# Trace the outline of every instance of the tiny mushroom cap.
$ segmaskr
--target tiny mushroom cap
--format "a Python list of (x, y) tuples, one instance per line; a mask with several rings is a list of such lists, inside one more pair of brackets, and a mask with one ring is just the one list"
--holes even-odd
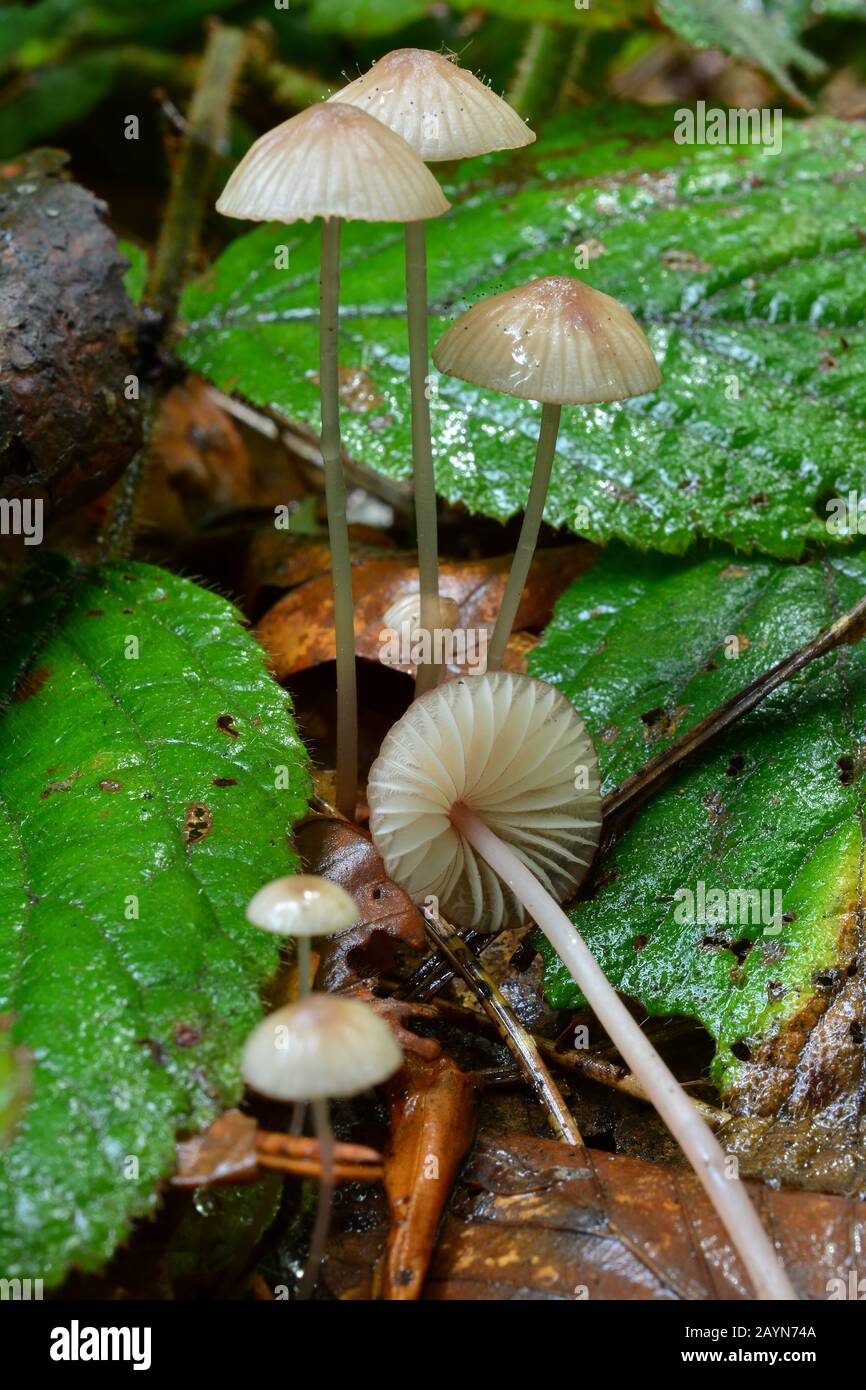
[(535, 135), (509, 104), (453, 59), (428, 50), (405, 48), (389, 52), (365, 73), (333, 96), (329, 101), (350, 104), (365, 110), (399, 134), (417, 151), (423, 160), (430, 162), (457, 160), (498, 150), (522, 147), (535, 141)]
[(342, 887), (324, 878), (310, 875), (282, 876), (267, 884), (254, 895), (246, 910), (246, 917), (251, 924), (278, 935), (297, 937), (312, 937), (338, 933), (355, 924), (360, 918), (354, 901)]
[(528, 866), (548, 891), (560, 900), (572, 895), (586, 873), (598, 844), (601, 822), (601, 802), (597, 757), (581, 716), (559, 692), (544, 682), (506, 671), (454, 679), (418, 698), (386, 736), (367, 785), (372, 837), (390, 875), (419, 905), (429, 896), (437, 897), (442, 914), (458, 926), (486, 931), (522, 924), (525, 914), (518, 898), (454, 827), (449, 814), (457, 803), (473, 811)]
[[(414, 635), (421, 627), (420, 611), (421, 605), (420, 594), (416, 592), (399, 597), (387, 610), (383, 619), (385, 628), (398, 630), (408, 623), (410, 627), (410, 633)], [(446, 596), (439, 595), (440, 626), (445, 630), (453, 630), (459, 622), (459, 608), (455, 600)]]
[(417, 154), (398, 134), (356, 107), (320, 102), (261, 136), (233, 171), (215, 207), (226, 216), (262, 221), (309, 221), (317, 217), (365, 221), (408, 222), (437, 217), (450, 206), (439, 185)]
[(245, 1081), (258, 1092), (275, 1100), (299, 1102), (355, 1095), (381, 1083), (401, 1067), (404, 1058), (388, 1024), (365, 1003), (357, 999), (325, 993), (315, 993), (300, 1001), (279, 1009), (262, 1020), (247, 1038), (242, 1057), (242, 1071)]
[(518, 288), (481, 300), (456, 320), (433, 349), (433, 360), (439, 371), (496, 391), (545, 403), (568, 405), (608, 402), (648, 393), (662, 384), (661, 372), (643, 332), (622, 303), (570, 276), (555, 276), (537, 279)]

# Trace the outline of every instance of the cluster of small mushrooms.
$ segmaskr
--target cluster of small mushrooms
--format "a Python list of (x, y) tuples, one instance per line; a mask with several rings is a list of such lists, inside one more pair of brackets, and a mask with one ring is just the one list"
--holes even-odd
[[(559, 903), (572, 897), (590, 867), (601, 833), (601, 795), (596, 753), (581, 716), (561, 694), (542, 681), (500, 670), (538, 537), (555, 453), (562, 406), (617, 401), (651, 392), (661, 384), (660, 370), (643, 333), (625, 306), (571, 276), (555, 274), (479, 301), (454, 321), (432, 352), (440, 372), (542, 405), (536, 461), (519, 540), (488, 652), (486, 674), (447, 678), (434, 662), (419, 667), (414, 702), (386, 736), (367, 788), (372, 837), (390, 876), (421, 905), (432, 896), (457, 927), (494, 931), (532, 919), (548, 937), (623, 1057), (689, 1158), (763, 1299), (796, 1298), (743, 1185), (726, 1171), (725, 1153), (697, 1110), (621, 1001)], [(404, 222), (419, 594), (388, 617), (430, 633), (456, 618), (439, 594), (435, 486), (428, 393), (429, 341), (424, 223), (450, 207), (425, 161), (451, 161), (530, 144), (536, 137), (505, 101), (448, 56), (408, 48), (388, 54), (340, 92), (259, 138), (232, 174), (216, 207), (228, 216), (285, 223), (321, 218), (320, 333), (321, 442), (332, 562), (337, 660), (337, 804), (350, 820), (356, 813), (357, 729), (352, 581), (339, 417), (339, 245), (343, 220)], [(399, 1052), (382, 1020), (360, 1001), (312, 995), (266, 1019), (252, 1035), (244, 1057), (245, 1077), (255, 1089), (283, 1100), (311, 1102), (323, 1150), (328, 1146), (327, 1097), (375, 1085), (399, 1065)], [(348, 925), (348, 907), (328, 913), (302, 908), (281, 879), (252, 900), (250, 921), (299, 938)], [(327, 1203), (322, 1201), (309, 1266), (315, 1271), (327, 1225)], [(346, 1050), (347, 1083), (336, 1064)], [(325, 1083), (316, 1066), (335, 1064)], [(360, 1059), (379, 1058), (366, 1070)]]

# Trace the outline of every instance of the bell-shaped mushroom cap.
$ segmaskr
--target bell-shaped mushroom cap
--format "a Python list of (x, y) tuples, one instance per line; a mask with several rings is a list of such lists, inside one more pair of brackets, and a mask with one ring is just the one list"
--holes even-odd
[(283, 876), (268, 883), (254, 895), (246, 910), (246, 917), (251, 924), (279, 935), (298, 937), (336, 934), (355, 924), (360, 919), (355, 902), (342, 887), (324, 878), (310, 875)]
[(542, 278), (478, 302), (454, 322), (433, 349), (433, 361), (440, 372), (513, 396), (562, 405), (608, 402), (649, 393), (661, 384), (662, 376), (645, 336), (629, 311), (618, 301), (570, 276)]
[[(417, 591), (403, 596), (390, 605), (384, 616), (383, 624), (386, 629), (399, 630), (408, 623), (412, 637), (421, 627), (420, 612), (421, 604), (419, 591)], [(459, 608), (456, 601), (444, 595), (439, 595), (440, 626), (444, 630), (453, 630), (459, 622)]]
[(412, 148), (395, 132), (354, 106), (318, 103), (260, 137), (233, 171), (215, 207), (224, 215), (260, 221), (291, 222), (334, 217), (364, 221), (407, 222), (436, 217), (450, 207), (438, 183)]
[(247, 1039), (242, 1056), (242, 1071), (245, 1081), (259, 1093), (280, 1101), (305, 1101), (355, 1095), (384, 1081), (402, 1065), (402, 1053), (389, 1027), (379, 1015), (359, 999), (316, 992), (298, 1002), (275, 1011), (260, 1022)]
[(537, 138), (516, 112), (479, 79), (445, 55), (426, 50), (406, 48), (390, 52), (329, 100), (360, 107), (401, 135), (426, 162), (437, 162), (471, 157), (497, 150), (523, 147)]
[(517, 898), (453, 826), (449, 815), (456, 802), (474, 811), (523, 861), (559, 901), (571, 896), (587, 872), (599, 840), (601, 805), (597, 757), (580, 715), (560, 693), (544, 682), (506, 671), (454, 679), (416, 700), (386, 736), (368, 782), (371, 834), (389, 875), (419, 904), (434, 895), (444, 916), (460, 926), (490, 931), (522, 923), (525, 914)]

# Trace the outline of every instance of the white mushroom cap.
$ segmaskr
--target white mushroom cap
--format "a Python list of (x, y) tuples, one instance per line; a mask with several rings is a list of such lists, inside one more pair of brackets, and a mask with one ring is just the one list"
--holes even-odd
[(232, 173), (215, 207), (224, 215), (259, 221), (295, 222), (334, 217), (363, 221), (408, 222), (440, 216), (450, 206), (438, 183), (412, 148), (395, 132), (354, 106), (319, 102), (259, 138)]
[(543, 682), (507, 671), (457, 678), (418, 698), (386, 736), (368, 782), (371, 834), (389, 875), (419, 904), (434, 895), (444, 916), (460, 926), (490, 931), (521, 924), (525, 916), (518, 899), (451, 824), (450, 811), (457, 802), (472, 810), (522, 859), (552, 895), (561, 901), (572, 895), (585, 875), (597, 847), (602, 820), (597, 756), (581, 716), (557, 690)]
[[(400, 630), (407, 622), (410, 627), (410, 633), (413, 637), (420, 628), (420, 593), (416, 592), (405, 595), (398, 599), (389, 607), (384, 616), (383, 624), (386, 629)], [(455, 600), (440, 594), (439, 600), (440, 624), (443, 630), (453, 630), (459, 622), (459, 608)]]
[(427, 50), (406, 48), (389, 52), (366, 72), (329, 99), (334, 102), (347, 103), (363, 109), (401, 135), (426, 162), (462, 159), (498, 150), (522, 147), (533, 142), (536, 137), (517, 113), (501, 98), (475, 76), (444, 55)]
[(283, 876), (267, 884), (254, 895), (246, 910), (246, 917), (251, 924), (279, 935), (312, 937), (338, 933), (355, 924), (360, 918), (354, 901), (342, 887), (324, 878), (310, 875)]
[(260, 1022), (247, 1039), (242, 1056), (242, 1073), (246, 1082), (258, 1092), (273, 1099), (294, 1102), (355, 1095), (385, 1080), (402, 1066), (402, 1053), (387, 1023), (365, 1003), (357, 999), (325, 993), (315, 993), (298, 1002), (275, 1011)]
[(433, 361), (440, 372), (513, 396), (562, 405), (608, 402), (649, 393), (662, 383), (660, 370), (643, 332), (624, 304), (568, 275), (536, 279), (523, 286), (479, 301), (452, 324), (432, 351)]

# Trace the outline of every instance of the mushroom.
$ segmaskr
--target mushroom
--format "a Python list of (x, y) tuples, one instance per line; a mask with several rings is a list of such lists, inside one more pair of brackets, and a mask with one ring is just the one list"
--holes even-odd
[[(366, 111), (398, 133), (428, 162), (452, 161), (530, 144), (536, 137), (518, 114), (500, 97), (452, 57), (423, 49), (403, 48), (387, 54), (329, 100), (349, 104)], [(423, 221), (408, 222), (405, 229), (407, 301), (412, 417), (414, 485), (423, 628), (432, 632), (438, 615), (437, 520), (428, 390), (429, 339), (425, 231)], [(430, 666), (419, 667), (415, 686), (418, 694), (436, 684), (438, 672)]]
[(314, 937), (339, 933), (356, 924), (360, 917), (355, 902), (343, 888), (322, 877), (311, 875), (282, 876), (268, 883), (253, 896), (246, 910), (246, 918), (252, 925), (281, 936), (294, 937), (297, 942), (299, 991), (302, 996), (309, 994), (311, 985), (311, 941)]
[(321, 437), (332, 566), (337, 674), (337, 806), (351, 820), (355, 818), (357, 777), (357, 719), (352, 582), (339, 418), (339, 251), (342, 220), (409, 222), (441, 215), (449, 206), (438, 183), (403, 138), (355, 107), (323, 103), (302, 112), (259, 138), (236, 167), (216, 205), (225, 216), (286, 223), (322, 218), (320, 277), (320, 386), (322, 421)]
[(610, 402), (650, 393), (661, 384), (661, 372), (641, 329), (622, 303), (572, 277), (553, 275), (480, 301), (453, 323), (433, 349), (433, 360), (439, 371), (492, 390), (542, 403), (541, 422), (532, 482), (515, 555), (488, 651), (488, 670), (499, 669), (511, 633), (538, 538), (556, 446), (562, 405)]
[(606, 1031), (687, 1156), (746, 1265), (759, 1298), (782, 1300), (796, 1297), (741, 1182), (727, 1178), (724, 1151), (689, 1098), (619, 998), (557, 899), (572, 894), (587, 872), (601, 831), (601, 805), (597, 760), (581, 716), (559, 692), (543, 682), (505, 671), (451, 680), (417, 700), (386, 737), (367, 784), (372, 836), (389, 876), (419, 902), (432, 895), (458, 926), (492, 929), (519, 919), (524, 911), (537, 923), (574, 977)]
[(307, 1298), (315, 1286), (327, 1238), (333, 1192), (333, 1135), (329, 1112), (329, 1098), (353, 1096), (381, 1083), (402, 1066), (402, 1054), (390, 1028), (368, 1005), (357, 999), (317, 992), (262, 1019), (250, 1035), (243, 1050), (242, 1073), (246, 1082), (260, 1094), (278, 1101), (311, 1104), (321, 1160), (322, 1178), (309, 1255), (300, 1290), (300, 1298)]
[[(437, 651), (435, 634), (440, 633), (444, 644), (446, 634), (453, 632), (459, 623), (459, 608), (455, 600), (437, 594), (439, 618), (434, 630), (421, 624), (421, 595), (416, 592), (401, 597), (390, 606), (384, 615), (383, 626), (387, 634), (397, 633), (399, 659), (397, 665), (414, 664), (419, 671), (424, 662), (433, 685), (438, 683), (444, 660), (444, 654), (441, 645)], [(425, 647), (425, 637), (430, 644)], [(408, 656), (408, 663), (403, 659)]]

